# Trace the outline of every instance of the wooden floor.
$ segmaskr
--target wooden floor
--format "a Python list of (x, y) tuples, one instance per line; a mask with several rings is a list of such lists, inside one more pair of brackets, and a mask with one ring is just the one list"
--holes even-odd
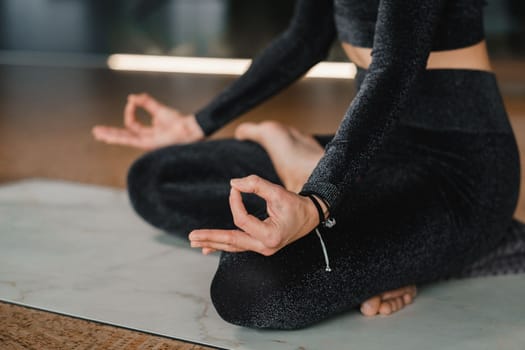
[[(90, 133), (91, 126), (97, 124), (121, 125), (122, 109), (128, 93), (146, 91), (167, 103), (187, 112), (194, 111), (204, 104), (226, 85), (231, 82), (232, 78), (174, 74), (112, 72), (104, 69), (8, 66), (0, 66), (0, 183), (31, 177), (43, 177), (119, 187), (124, 187), (127, 168), (142, 152), (130, 148), (103, 145), (94, 141)], [(351, 81), (333, 80), (303, 80), (226, 128), (213, 137), (226, 137), (231, 135), (236, 124), (245, 120), (257, 120), (274, 119), (290, 123), (307, 132), (330, 133), (334, 131), (355, 92)], [(525, 163), (525, 64), (521, 62), (498, 62), (495, 67), (521, 151), (523, 165)], [(520, 201), (516, 214), (518, 218), (525, 220), (525, 186), (522, 186)], [(0, 305), (0, 317), (3, 323), (0, 330), (0, 339), (9, 322), (5, 305)], [(189, 349), (186, 344), (180, 343), (180, 349)]]
[(51, 349), (86, 349), (121, 350), (211, 350), (212, 348), (190, 343), (186, 343), (171, 339), (140, 332), (136, 332), (121, 328), (52, 313), (0, 302), (0, 348), (4, 350)]

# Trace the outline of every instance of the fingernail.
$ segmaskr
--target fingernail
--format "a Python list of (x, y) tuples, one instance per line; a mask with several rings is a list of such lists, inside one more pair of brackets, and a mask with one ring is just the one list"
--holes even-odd
[(230, 184), (235, 185), (233, 184), (238, 184), (240, 180), (241, 179), (231, 179)]

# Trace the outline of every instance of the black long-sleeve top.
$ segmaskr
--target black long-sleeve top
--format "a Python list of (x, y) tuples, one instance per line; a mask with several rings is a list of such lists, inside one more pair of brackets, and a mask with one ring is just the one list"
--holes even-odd
[(431, 51), (453, 49), (470, 45), (483, 40), (482, 8), (485, 0), (298, 0), (294, 14), (288, 29), (255, 58), (247, 72), (196, 114), (197, 121), (207, 136), (228, 122), (281, 90), (300, 77), (326, 56), (333, 41), (337, 37), (356, 46), (372, 48), (372, 62), (356, 96), (350, 105), (333, 139), (325, 148), (325, 153), (304, 186), (302, 192), (316, 195), (324, 199), (333, 211), (343, 196), (351, 190), (352, 182), (364, 173), (384, 141), (385, 137), (399, 117), (399, 113), (410, 96), (413, 85), (418, 76), (426, 67), (427, 60)]

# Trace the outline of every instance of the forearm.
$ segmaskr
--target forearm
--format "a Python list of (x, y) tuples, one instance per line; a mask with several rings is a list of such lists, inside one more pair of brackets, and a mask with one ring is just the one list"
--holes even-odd
[(333, 22), (333, 11), (331, 1), (325, 1), (299, 0), (289, 28), (256, 57), (247, 71), (207, 105), (195, 113), (197, 121), (207, 136), (228, 122), (266, 100), (294, 82), (304, 74), (314, 65), (326, 57), (328, 51), (335, 37), (335, 26)]
[(399, 118), (399, 114), (408, 99), (419, 75), (425, 69), (428, 56), (431, 50), (433, 36), (444, 2), (443, 0), (381, 0), (374, 41), (372, 63), (358, 93), (348, 109), (334, 138), (326, 147), (325, 153), (302, 190), (317, 195), (325, 200), (333, 212), (345, 194), (351, 190), (352, 186), (366, 171), (383, 145), (387, 135)]

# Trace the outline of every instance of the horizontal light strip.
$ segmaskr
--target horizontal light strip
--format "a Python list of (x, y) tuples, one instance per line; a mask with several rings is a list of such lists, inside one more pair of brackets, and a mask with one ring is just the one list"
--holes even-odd
[[(164, 72), (201, 74), (226, 75), (242, 75), (248, 68), (251, 63), (250, 59), (235, 59), (213, 58), (189, 57), (160, 56), (146, 55), (118, 54), (114, 54), (108, 57), (107, 63), (109, 68), (114, 70), (133, 71)], [(356, 74), (356, 68), (354, 64), (341, 62), (321, 62), (315, 66), (307, 73), (306, 77), (311, 78), (322, 78), (353, 79)]]

